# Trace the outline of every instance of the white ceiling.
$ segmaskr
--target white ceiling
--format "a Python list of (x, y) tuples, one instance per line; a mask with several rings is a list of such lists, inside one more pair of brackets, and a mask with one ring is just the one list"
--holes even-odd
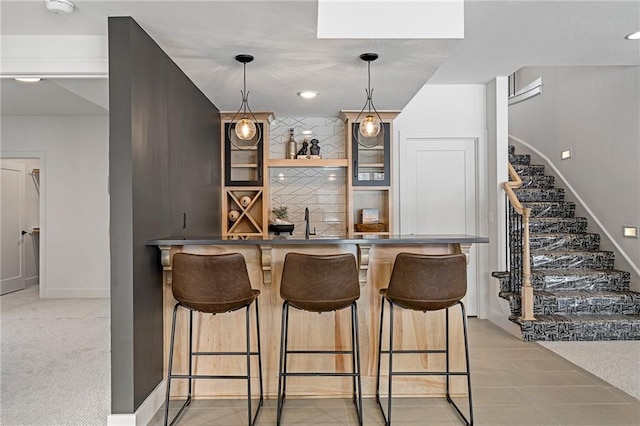
[[(336, 116), (340, 110), (359, 110), (365, 102), (366, 66), (358, 57), (363, 52), (377, 52), (381, 57), (371, 64), (375, 106), (382, 110), (401, 110), (424, 84), (483, 84), (498, 76), (508, 75), (523, 66), (546, 65), (640, 65), (640, 41), (625, 40), (624, 36), (640, 29), (640, 0), (561, 1), (553, 0), (525, 1), (465, 1), (465, 36), (464, 40), (370, 39), (316, 39), (317, 1), (130, 1), (72, 0), (77, 7), (70, 16), (54, 15), (45, 9), (44, 0), (0, 0), (1, 35), (107, 35), (107, 16), (132, 16), (220, 110), (236, 110), (241, 104), (242, 66), (233, 59), (239, 53), (251, 53), (256, 59), (246, 67), (250, 107), (255, 111), (274, 111), (277, 117), (296, 116)], [(106, 83), (99, 79), (79, 81), (75, 79), (53, 80), (30, 86), (3, 79), (1, 87), (2, 114), (86, 114), (105, 113)], [(315, 90), (321, 93), (315, 100), (303, 100), (295, 94), (301, 90)]]

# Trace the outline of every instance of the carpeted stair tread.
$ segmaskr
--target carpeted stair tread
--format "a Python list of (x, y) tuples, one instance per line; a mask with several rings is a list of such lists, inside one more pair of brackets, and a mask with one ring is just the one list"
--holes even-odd
[(535, 321), (525, 321), (515, 317), (509, 318), (520, 325), (523, 335), (523, 340), (528, 341), (584, 341), (607, 340), (640, 340), (640, 315), (535, 315)]
[(593, 233), (532, 233), (530, 236), (530, 246), (531, 250), (598, 250), (600, 242), (600, 235)]
[(522, 165), (526, 165), (530, 164), (530, 162), (531, 156), (527, 154), (509, 154), (509, 162), (513, 165), (518, 164)]
[(565, 192), (563, 188), (525, 188), (513, 190), (516, 196), (521, 202), (563, 202), (565, 197)]
[(614, 265), (614, 253), (610, 251), (565, 250), (531, 250), (531, 269), (557, 269), (561, 268), (574, 269), (613, 269)]
[(571, 202), (522, 202), (523, 207), (531, 209), (530, 217), (533, 218), (544, 217), (561, 218), (569, 218), (575, 216), (575, 203)]
[[(531, 283), (535, 290), (560, 291), (578, 291), (582, 290), (599, 291), (628, 291), (630, 282), (630, 273), (626, 271), (622, 271), (614, 269), (541, 269), (531, 271)], [(508, 272), (506, 276), (508, 280)]]

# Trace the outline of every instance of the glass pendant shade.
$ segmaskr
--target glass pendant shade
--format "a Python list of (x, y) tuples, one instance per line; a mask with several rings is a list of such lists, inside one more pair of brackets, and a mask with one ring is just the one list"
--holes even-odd
[(238, 139), (247, 141), (252, 139), (256, 136), (257, 128), (254, 122), (246, 118), (242, 118), (236, 123), (235, 128), (235, 133)]
[(262, 137), (261, 132), (261, 126), (257, 124), (257, 120), (248, 103), (248, 97), (249, 93), (246, 87), (246, 64), (254, 60), (253, 56), (245, 54), (235, 56), (235, 60), (243, 64), (243, 78), (242, 103), (238, 110), (231, 120), (231, 125), (228, 130), (228, 137), (232, 145), (239, 149), (253, 149), (257, 144), (261, 142)]
[(379, 134), (381, 127), (381, 123), (375, 116), (371, 115), (367, 115), (360, 124), (359, 129), (360, 134), (365, 137), (375, 137)]
[[(384, 141), (384, 129), (381, 117), (373, 104), (372, 96), (374, 91), (371, 87), (371, 74), (370, 70), (371, 62), (376, 60), (379, 56), (375, 53), (367, 53), (360, 55), (360, 59), (367, 62), (367, 68), (368, 82), (366, 92), (367, 96), (365, 104), (355, 120), (356, 125), (353, 129), (353, 140), (363, 147), (370, 148), (377, 146)], [(356, 127), (359, 129), (357, 132)]]

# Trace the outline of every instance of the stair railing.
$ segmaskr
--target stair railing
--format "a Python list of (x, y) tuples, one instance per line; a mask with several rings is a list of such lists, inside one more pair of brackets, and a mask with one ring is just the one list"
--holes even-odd
[[(520, 287), (521, 295), (521, 315), (523, 320), (534, 320), (533, 305), (534, 305), (533, 288), (530, 281), (531, 275), (530, 255), (529, 232), (529, 221), (531, 209), (523, 207), (513, 190), (519, 188), (524, 184), (511, 163), (509, 163), (509, 181), (503, 184), (509, 203), (509, 235), (506, 237), (511, 241), (510, 248), (510, 285)], [(513, 291), (519, 290), (514, 287)]]

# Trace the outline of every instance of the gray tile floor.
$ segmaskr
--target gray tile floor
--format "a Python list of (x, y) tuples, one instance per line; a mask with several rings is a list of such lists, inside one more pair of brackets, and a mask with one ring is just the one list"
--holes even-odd
[[(485, 320), (469, 319), (469, 331), (475, 424), (479, 426), (516, 425), (569, 425), (592, 426), (619, 425), (640, 425), (640, 401), (630, 396), (537, 344), (523, 342)], [(351, 399), (291, 399), (286, 402), (283, 418), (283, 425), (357, 425), (357, 418)], [(393, 400), (393, 424), (405, 425), (460, 426), (462, 422), (445, 398), (406, 398)], [(246, 402), (242, 400), (195, 400), (177, 424), (183, 426), (212, 425), (246, 425)], [(374, 399), (364, 399), (364, 425), (382, 425), (383, 421)], [(266, 400), (257, 423), (261, 425), (274, 425), (276, 417), (276, 400)], [(163, 425), (163, 410), (159, 410), (150, 425)], [(172, 410), (171, 417), (176, 413)]]

